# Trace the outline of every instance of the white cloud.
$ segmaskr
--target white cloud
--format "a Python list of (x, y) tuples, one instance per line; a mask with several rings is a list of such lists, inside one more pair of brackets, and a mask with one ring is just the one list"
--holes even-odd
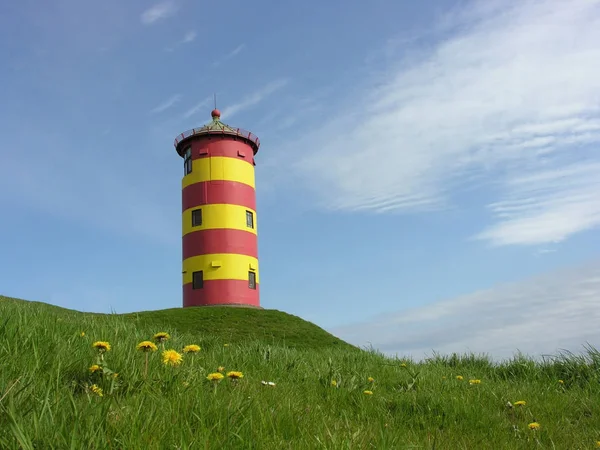
[(200, 111), (202, 109), (206, 107), (210, 102), (212, 98), (211, 96), (211, 98), (207, 98), (203, 100), (186, 111), (183, 115), (184, 118), (189, 118)]
[(519, 351), (534, 357), (546, 354), (554, 354), (564, 349), (579, 353), (587, 342), (600, 350), (600, 309), (597, 302), (600, 297), (600, 261), (573, 269), (562, 270), (423, 307), (383, 315), (353, 326), (338, 327), (329, 331), (355, 345), (365, 346), (369, 343), (383, 352), (391, 355), (408, 356), (419, 359), (432, 355), (433, 351), (443, 354), (472, 352), (485, 353), (497, 360), (507, 358)]
[(193, 42), (196, 38), (197, 37), (197, 33), (194, 31), (191, 31), (187, 32), (181, 42), (182, 44), (189, 43)]
[(165, 19), (173, 15), (178, 9), (176, 5), (173, 1), (164, 1), (157, 4), (144, 11), (141, 15), (140, 20), (145, 25), (149, 25), (153, 24), (158, 21)]
[(233, 115), (256, 105), (272, 94), (286, 86), (290, 80), (284, 79), (280, 79), (271, 82), (262, 88), (246, 97), (240, 102), (225, 108), (222, 112), (222, 116), (228, 119), (232, 117)]
[[(359, 211), (419, 211), (444, 207), (456, 200), (455, 188), (476, 181), (491, 191), (490, 209), (496, 222), (476, 236), (496, 244), (535, 244), (560, 241), (573, 234), (600, 225), (600, 203), (591, 193), (598, 192), (600, 171), (600, 0), (526, 1), (520, 2), (475, 2), (464, 8), (466, 13), (450, 15), (437, 29), (444, 31), (445, 39), (408, 49), (403, 59), (390, 63), (389, 72), (383, 81), (379, 75), (369, 91), (353, 95), (352, 103), (328, 112), (329, 120), (292, 144), (302, 147), (305, 157), (295, 165), (296, 172), (315, 193), (324, 208)], [(526, 178), (532, 172), (538, 176)]]
[(224, 62), (232, 58), (238, 54), (245, 48), (245, 44), (240, 44), (240, 45), (230, 52), (221, 58), (212, 63), (213, 68), (218, 66)]
[(162, 112), (170, 108), (176, 104), (177, 102), (181, 100), (181, 94), (175, 94), (165, 101), (151, 110), (150, 113), (157, 113)]

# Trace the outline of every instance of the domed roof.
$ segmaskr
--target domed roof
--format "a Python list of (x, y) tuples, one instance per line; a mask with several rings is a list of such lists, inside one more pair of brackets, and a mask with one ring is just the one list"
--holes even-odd
[(238, 128), (234, 128), (220, 121), (221, 112), (215, 108), (211, 113), (212, 121), (201, 127), (188, 130), (177, 136), (174, 142), (174, 145), (180, 156), (182, 156), (179, 150), (179, 145), (185, 140), (191, 137), (201, 135), (227, 135), (239, 137), (245, 140), (253, 149), (253, 153), (256, 154), (260, 145), (260, 139), (251, 132)]

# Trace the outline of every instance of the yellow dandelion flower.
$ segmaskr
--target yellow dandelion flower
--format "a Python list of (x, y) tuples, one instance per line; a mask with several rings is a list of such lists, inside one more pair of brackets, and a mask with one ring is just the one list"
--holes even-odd
[(97, 349), (100, 353), (106, 352), (111, 350), (111, 347), (109, 343), (104, 341), (97, 341), (92, 344), (92, 347)]
[(455, 377), (457, 378), (456, 379), (460, 381), (461, 380), (463, 380), (463, 376), (459, 375)]
[(480, 384), (481, 382), (481, 380), (477, 379), (471, 379), (470, 381), (469, 379), (469, 384), (473, 385), (476, 384)]
[(182, 360), (183, 359), (181, 354), (176, 351), (171, 349), (172, 350), (167, 350), (162, 353), (163, 363), (166, 365), (176, 366), (180, 364), (181, 364)]
[(223, 372), (225, 369), (225, 367), (221, 366), (220, 365), (217, 369), (218, 372)]
[(93, 364), (90, 368), (89, 366), (89, 370), (91, 373), (95, 373), (97, 371), (103, 370), (102, 369), (99, 365), (95, 364)]
[(81, 331), (83, 332), (80, 332), (80, 336), (83, 337), (85, 336), (85, 332)]
[(407, 364), (406, 363), (402, 363), (401, 362), (400, 367), (407, 367)]
[(226, 343), (225, 342), (224, 347), (228, 347), (229, 345), (230, 344)]
[(539, 430), (540, 428), (540, 424), (537, 422), (533, 422), (529, 424), (528, 425), (529, 429), (534, 430)]
[(191, 345), (187, 345), (183, 348), (183, 352), (186, 353), (192, 353), (199, 352), (201, 349), (201, 347), (197, 345), (193, 344), (189, 344)]
[(101, 397), (103, 396), (103, 393), (102, 388), (98, 387), (96, 384), (92, 384), (94, 385), (91, 385), (90, 390), (94, 393)]
[(169, 339), (170, 339), (170, 335), (168, 333), (164, 332), (157, 332), (153, 337), (154, 340), (158, 342), (163, 342)]
[(562, 380), (558, 380), (558, 383), (563, 384), (564, 384), (564, 381)]
[(232, 379), (238, 379), (243, 378), (243, 376), (242, 372), (236, 371), (231, 371), (227, 373), (227, 377), (228, 377)]
[(224, 376), (223, 374), (219, 372), (215, 372), (208, 375), (207, 378), (209, 381), (213, 381), (217, 382), (224, 378)]
[(116, 373), (116, 372), (112, 374), (113, 378), (117, 379), (116, 378), (119, 376), (119, 373)]
[(374, 378), (372, 377), (368, 377), (368, 382), (372, 383), (374, 382)]
[(336, 380), (331, 380), (331, 386), (336, 387), (337, 387), (338, 384)]
[(373, 392), (369, 390), (365, 390), (363, 393), (367, 395), (373, 395)]
[(600, 441), (597, 441), (596, 444), (596, 448), (600, 448)]
[(149, 341), (143, 341), (139, 343), (138, 343), (136, 347), (137, 350), (145, 352), (153, 351), (157, 351), (157, 347), (153, 342)]
[(514, 406), (525, 406), (526, 404), (526, 402), (521, 400), (522, 401), (516, 401), (514, 404)]

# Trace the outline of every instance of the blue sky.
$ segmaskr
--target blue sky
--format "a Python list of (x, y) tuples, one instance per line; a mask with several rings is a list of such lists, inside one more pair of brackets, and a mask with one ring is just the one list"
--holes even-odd
[(253, 131), (262, 141), (257, 160), (257, 190), (262, 306), (298, 315), (351, 342), (417, 358), (437, 352), (484, 352), (501, 359), (519, 350), (534, 355), (568, 349), (577, 352), (587, 342), (600, 348), (600, 236), (600, 1), (487, 1), (359, 2), (196, 2), (180, 0), (80, 2), (69, 0), (42, 3), (25, 0), (0, 5), (1, 96), (0, 101), (0, 243), (0, 293), (86, 311), (125, 312), (181, 306), (181, 162), (172, 145), (176, 134), (209, 121), (214, 92), (225, 123)]

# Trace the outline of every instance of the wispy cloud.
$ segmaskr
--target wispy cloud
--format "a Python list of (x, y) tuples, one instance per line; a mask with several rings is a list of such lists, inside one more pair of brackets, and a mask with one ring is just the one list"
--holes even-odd
[(150, 111), (151, 114), (162, 112), (170, 108), (175, 105), (175, 104), (181, 100), (181, 94), (175, 94), (162, 103), (151, 110)]
[(232, 58), (238, 54), (244, 49), (246, 45), (245, 44), (241, 44), (233, 50), (221, 58), (212, 63), (212, 67), (216, 67), (228, 60)]
[(362, 346), (370, 344), (389, 355), (411, 356), (419, 360), (435, 351), (442, 354), (474, 352), (488, 354), (497, 360), (508, 358), (519, 350), (535, 358), (543, 354), (554, 354), (563, 348), (578, 353), (587, 342), (600, 349), (600, 330), (597, 325), (600, 320), (600, 310), (597, 305), (600, 297), (600, 262), (595, 262), (575, 269), (559, 271), (423, 307), (383, 315), (353, 326), (339, 327), (330, 331), (353, 344)]
[(331, 108), (324, 124), (293, 144), (305, 149), (313, 147), (306, 142), (320, 142), (319, 148), (305, 154), (295, 167), (297, 173), (320, 200), (323, 207), (356, 211), (417, 211), (445, 207), (457, 199), (458, 188), (468, 183), (484, 187), (492, 196), (489, 208), (495, 222), (477, 236), (495, 244), (536, 244), (559, 241), (577, 232), (600, 225), (600, 203), (592, 193), (598, 191), (600, 176), (600, 155), (595, 149), (600, 141), (600, 1), (527, 0), (514, 3), (478, 1), (467, 4), (463, 15), (454, 13), (443, 21), (443, 39), (407, 49), (405, 54), (389, 65), (387, 76), (373, 81), (372, 88), (336, 110)]
[(197, 33), (194, 31), (188, 31), (184, 36), (184, 37), (181, 42), (183, 44), (189, 43), (193, 42), (196, 38), (197, 37)]
[(289, 83), (289, 79), (278, 79), (269, 83), (265, 86), (246, 97), (240, 102), (227, 107), (222, 112), (223, 117), (229, 118), (238, 113), (254, 106), (275, 92), (283, 88)]
[(178, 9), (174, 1), (163, 1), (149, 8), (142, 13), (140, 17), (141, 22), (145, 25), (150, 25), (156, 23), (157, 21), (165, 19), (175, 14)]
[(189, 118), (207, 106), (210, 102), (212, 97), (210, 97), (203, 100), (189, 109), (183, 114), (183, 118)]

